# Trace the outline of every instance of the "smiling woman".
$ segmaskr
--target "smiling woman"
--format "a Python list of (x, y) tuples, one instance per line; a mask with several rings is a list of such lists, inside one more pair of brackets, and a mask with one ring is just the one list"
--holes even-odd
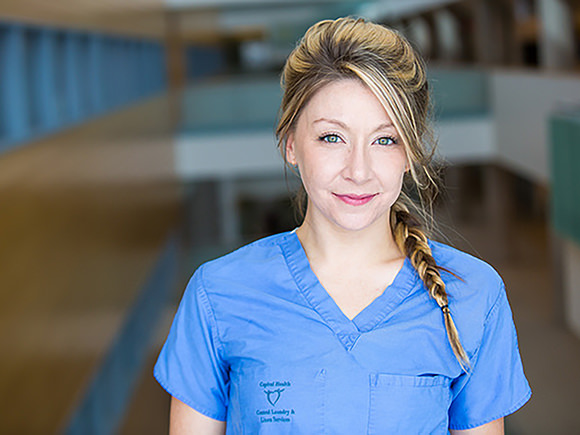
[(303, 110), (293, 130), (289, 133), (285, 148), (287, 162), (298, 167), (303, 184), (310, 200), (305, 223), (316, 228), (328, 222), (344, 230), (361, 230), (375, 227), (382, 232), (389, 231), (389, 210), (400, 195), (404, 174), (408, 167), (404, 146), (397, 142), (397, 132), (381, 104), (369, 89), (358, 80), (348, 79), (330, 83), (317, 92)]
[(521, 407), (531, 395), (519, 355), (516, 334), (503, 282), (487, 263), (428, 238), (421, 211), (402, 190), (406, 176), (428, 205), (435, 184), (430, 167), (429, 91), (423, 63), (406, 40), (393, 30), (361, 19), (343, 18), (319, 22), (311, 27), (287, 60), (282, 76), (284, 94), (277, 131), (279, 148), (286, 163), (301, 176), (306, 201), (298, 206), (306, 210), (302, 224), (293, 231), (264, 238), (200, 267), (191, 279), (155, 369), (155, 376), (172, 396), (171, 433), (283, 434), (288, 433), (376, 434), (417, 433), (503, 433), (503, 417)]

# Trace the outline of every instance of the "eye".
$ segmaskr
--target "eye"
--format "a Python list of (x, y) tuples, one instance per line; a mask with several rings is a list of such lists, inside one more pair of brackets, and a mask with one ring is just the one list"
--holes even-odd
[(319, 140), (328, 143), (337, 143), (341, 140), (339, 136), (335, 134), (327, 134), (319, 137)]
[(397, 144), (397, 140), (393, 137), (387, 136), (384, 137), (381, 137), (374, 142), (378, 144), (379, 145), (388, 146)]

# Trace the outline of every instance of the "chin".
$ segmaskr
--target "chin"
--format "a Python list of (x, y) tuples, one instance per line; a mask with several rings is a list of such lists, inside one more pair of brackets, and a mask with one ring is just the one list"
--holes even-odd
[(389, 214), (390, 208), (385, 209), (381, 207), (376, 207), (372, 209), (359, 209), (349, 210), (342, 207), (338, 208), (334, 207), (322, 208), (317, 208), (314, 204), (310, 203), (308, 207), (312, 207), (307, 212), (307, 219), (320, 225), (329, 225), (339, 230), (357, 232), (384, 225), (389, 226)]
[(343, 230), (355, 232), (362, 231), (372, 227), (379, 222), (375, 220), (345, 219), (341, 219), (334, 222), (337, 226)]

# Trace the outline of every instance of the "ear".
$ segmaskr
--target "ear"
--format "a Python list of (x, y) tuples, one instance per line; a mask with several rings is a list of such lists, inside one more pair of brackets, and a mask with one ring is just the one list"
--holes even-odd
[(293, 166), (296, 166), (297, 164), (296, 156), (295, 151), (295, 141), (294, 132), (290, 131), (288, 134), (286, 142), (285, 154), (286, 160), (287, 163)]

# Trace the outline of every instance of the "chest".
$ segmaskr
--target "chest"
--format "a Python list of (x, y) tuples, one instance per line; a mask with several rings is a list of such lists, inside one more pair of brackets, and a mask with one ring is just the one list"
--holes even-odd
[(403, 262), (401, 260), (394, 262), (362, 270), (358, 269), (337, 268), (333, 267), (327, 268), (312, 266), (314, 271), (321, 286), (342, 312), (348, 319), (352, 320), (386, 290), (393, 282)]
[[(338, 327), (324, 320), (317, 310), (307, 305), (290, 304), (286, 306), (281, 302), (271, 316), (253, 316), (225, 331), (225, 351), (230, 367), (230, 401), (228, 422), (234, 433), (332, 433), (336, 434), (367, 433), (398, 433), (404, 428), (407, 432), (412, 426), (412, 433), (447, 433), (448, 409), (451, 399), (450, 384), (456, 373), (448, 367), (448, 361), (439, 349), (445, 339), (444, 331), (429, 327), (416, 328), (417, 317), (403, 312), (401, 305), (386, 319), (367, 331)], [(436, 322), (428, 313), (416, 313), (424, 316), (424, 320)]]

